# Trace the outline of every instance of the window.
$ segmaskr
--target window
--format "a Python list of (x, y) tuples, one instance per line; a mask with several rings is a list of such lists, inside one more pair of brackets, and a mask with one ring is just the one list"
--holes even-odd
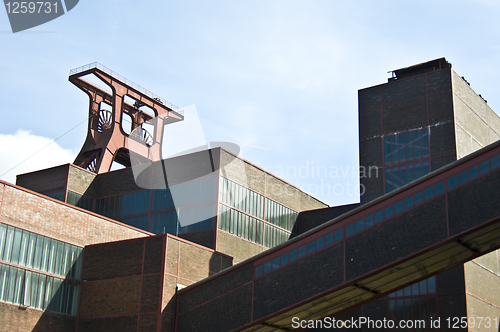
[(405, 133), (390, 135), (384, 137), (384, 158), (385, 194), (404, 185), (430, 172), (430, 165), (428, 160), (429, 156), (429, 128), (425, 128)]

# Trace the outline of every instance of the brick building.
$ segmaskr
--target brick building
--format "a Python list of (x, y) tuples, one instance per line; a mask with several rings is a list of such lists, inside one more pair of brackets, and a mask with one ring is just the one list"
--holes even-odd
[[(498, 194), (494, 189), (499, 180), (500, 144), (493, 144), (500, 136), (500, 119), (443, 58), (395, 71), (388, 83), (359, 90), (360, 165), (376, 170), (378, 176), (361, 176), (361, 203), (331, 208), (295, 187), (220, 147), (152, 163), (141, 176), (143, 186), (138, 186), (131, 168), (108, 172), (98, 172), (70, 164), (17, 176), (17, 185), (0, 183), (0, 320), (7, 330), (70, 331), (229, 331), (233, 330), (272, 331), (291, 329), (293, 316), (310, 319), (332, 316), (344, 319), (361, 316), (376, 319), (429, 319), (433, 317), (499, 316), (500, 303), (494, 296), (498, 290), (500, 270), (497, 250), (500, 246)], [(155, 188), (162, 166), (170, 170), (167, 188)], [(100, 98), (113, 104), (119, 98), (100, 92)], [(471, 206), (482, 210), (463, 221)], [(122, 82), (137, 98), (149, 99)], [(127, 155), (121, 148), (116, 154), (122, 162)], [(98, 155), (92, 150), (83, 156), (89, 160)]]

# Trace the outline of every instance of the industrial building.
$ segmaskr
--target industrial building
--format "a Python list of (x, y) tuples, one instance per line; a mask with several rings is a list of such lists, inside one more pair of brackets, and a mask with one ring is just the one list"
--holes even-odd
[[(184, 119), (182, 110), (97, 63), (71, 70), (69, 80), (90, 96), (88, 136), (74, 163), (17, 176), (17, 184), (0, 183), (0, 320), (8, 331), (278, 331), (294, 329), (293, 319), (315, 320), (330, 316), (344, 321), (356, 317), (398, 320), (422, 319), (429, 324), (420, 331), (430, 330), (430, 318), (483, 317), (499, 318), (500, 263), (496, 249), (500, 248), (500, 207), (497, 189), (500, 181), (500, 118), (444, 58), (393, 71), (387, 83), (359, 90), (360, 165), (374, 174), (360, 173), (361, 203), (333, 208), (220, 146), (163, 160), (159, 148), (165, 126)], [(105, 89), (84, 78), (93, 74), (111, 89)], [(124, 169), (109, 171), (113, 162), (124, 165)], [(453, 330), (443, 324), (437, 330)]]

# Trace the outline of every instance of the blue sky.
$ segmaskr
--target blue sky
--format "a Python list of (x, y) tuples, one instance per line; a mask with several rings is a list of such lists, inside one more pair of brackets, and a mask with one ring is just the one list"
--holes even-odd
[[(500, 69), (500, 3), (494, 0), (416, 1), (251, 1), (81, 1), (73, 10), (55, 20), (24, 32), (12, 34), (6, 12), (0, 11), (0, 174), (86, 118), (88, 113), (88, 98), (68, 81), (69, 69), (97, 61), (180, 107), (196, 104), (207, 141), (230, 141), (241, 146), (244, 158), (280, 176), (331, 205), (358, 202), (356, 169), (358, 162), (357, 89), (387, 82), (388, 71), (445, 56), (458, 73), (466, 77), (475, 91), (483, 95), (494, 110), (500, 110), (499, 81)], [(87, 127), (84, 123), (41, 152), (1, 178), (14, 183), (16, 174), (73, 161), (85, 139)], [(327, 167), (328, 174), (316, 174), (320, 167)]]

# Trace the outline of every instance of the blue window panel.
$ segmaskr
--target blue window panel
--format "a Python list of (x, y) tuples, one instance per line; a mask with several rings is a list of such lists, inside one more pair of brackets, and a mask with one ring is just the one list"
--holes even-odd
[(327, 246), (333, 243), (333, 233), (331, 233), (325, 236), (325, 245)]
[(459, 185), (461, 185), (467, 182), (467, 171), (468, 170), (464, 171), (460, 173), (459, 173), (458, 177), (458, 181)]
[(346, 226), (346, 235), (347, 237), (353, 235), (355, 231), (355, 227), (354, 223), (352, 223)]
[(408, 161), (414, 160), (413, 159), (413, 149), (412, 134), (413, 133), (409, 132), (407, 133), (406, 134), (406, 156)]
[(399, 171), (399, 167), (393, 167), (392, 170), (392, 184), (393, 190), (400, 187), (400, 180), (399, 182), (400, 176)]
[(398, 140), (399, 146), (398, 144), (399, 152), (399, 162), (404, 162), (406, 161), (405, 146), (405, 135), (404, 133), (402, 134), (398, 134)]
[(374, 218), (373, 214), (370, 215), (365, 218), (365, 224), (366, 228), (370, 227), (374, 225)]
[(482, 175), (487, 173), (488, 171), (489, 173), (490, 167), (489, 162), (488, 160), (480, 164), (480, 174)]
[(262, 276), (263, 270), (263, 266), (261, 265), (259, 266), (255, 269), (255, 275), (257, 279), (259, 277)]
[(429, 173), (430, 171), (429, 163), (428, 161), (424, 161), (423, 163), (422, 161), (422, 176), (423, 176)]
[(399, 213), (403, 212), (403, 201), (398, 201), (400, 202), (395, 203), (395, 214), (399, 214)]
[(478, 166), (475, 166), (469, 169), (469, 179), (471, 180), (477, 178), (479, 175), (479, 171)]
[(295, 249), (296, 250), (292, 250), (290, 253), (290, 257), (289, 261), (290, 263), (296, 260), (297, 258), (297, 250)]
[(458, 177), (455, 176), (451, 177), (447, 180), (448, 190), (451, 190), (457, 187), (457, 178)]
[(379, 222), (383, 221), (383, 210), (382, 210), (375, 212), (375, 223), (379, 223)]
[(363, 230), (364, 228), (364, 219), (362, 219), (357, 221), (356, 220), (355, 226), (356, 224), (355, 228), (356, 226), (356, 232), (359, 232)]
[(408, 167), (408, 183), (413, 181), (414, 179), (415, 181), (415, 176), (414, 165), (412, 164), (407, 165)]
[(315, 241), (313, 241), (307, 244), (307, 254), (310, 254), (314, 252), (315, 250)]
[(281, 256), (281, 266), (284, 266), (288, 264), (288, 253), (287, 253)]
[(434, 186), (432, 186), (424, 190), (425, 197), (425, 200), (428, 200), (434, 197)]
[(500, 167), (500, 156), (496, 156), (491, 159), (491, 170), (493, 170), (499, 167)]
[(278, 258), (273, 259), (272, 264), (272, 269), (273, 271), (279, 268), (280, 266), (280, 257), (276, 257)]
[(396, 163), (398, 163), (398, 154), (397, 149), (398, 145), (397, 141), (397, 137), (396, 135), (392, 135), (391, 138), (391, 146), (392, 144), (391, 151), (391, 162), (395, 164)]
[(264, 274), (266, 274), (270, 272), (271, 272), (271, 261), (267, 262), (264, 265)]
[(435, 192), (436, 196), (440, 195), (440, 194), (444, 193), (444, 181), (442, 181), (438, 183), (435, 186)]
[(420, 154), (420, 134), (419, 130), (415, 130), (417, 131), (413, 131), (413, 137), (414, 155), (415, 159), (420, 159), (421, 155)]
[(390, 157), (391, 151), (391, 146), (390, 137), (384, 137), (384, 150), (385, 162), (386, 164), (390, 164), (391, 160), (391, 155)]
[(391, 191), (392, 191), (392, 169), (390, 168), (386, 168), (385, 171), (385, 192), (387, 193)]
[(306, 247), (305, 245), (301, 247), (298, 250), (298, 258), (301, 258), (305, 256), (306, 254)]
[(400, 169), (400, 187), (403, 186), (408, 183), (407, 176), (407, 166), (405, 165), (399, 167)]
[(426, 129), (422, 129), (420, 132), (421, 140), (421, 152), (422, 158), (428, 158), (429, 154), (428, 132), (428, 131), (427, 127)]
[(422, 175), (422, 169), (420, 161), (419, 163), (414, 163), (415, 179), (416, 179), (420, 178)]
[(318, 250), (324, 247), (324, 237), (322, 237), (316, 240), (316, 246), (317, 250)]
[(394, 214), (393, 209), (393, 205), (391, 205), (387, 207), (384, 209), (385, 215), (386, 220), (387, 218), (391, 218)]
[(421, 204), (423, 201), (423, 192), (421, 192), (423, 191), (419, 192), (414, 195), (415, 197), (415, 205)]
[(335, 242), (337, 242), (343, 239), (343, 229), (338, 229), (340, 230), (335, 231)]

